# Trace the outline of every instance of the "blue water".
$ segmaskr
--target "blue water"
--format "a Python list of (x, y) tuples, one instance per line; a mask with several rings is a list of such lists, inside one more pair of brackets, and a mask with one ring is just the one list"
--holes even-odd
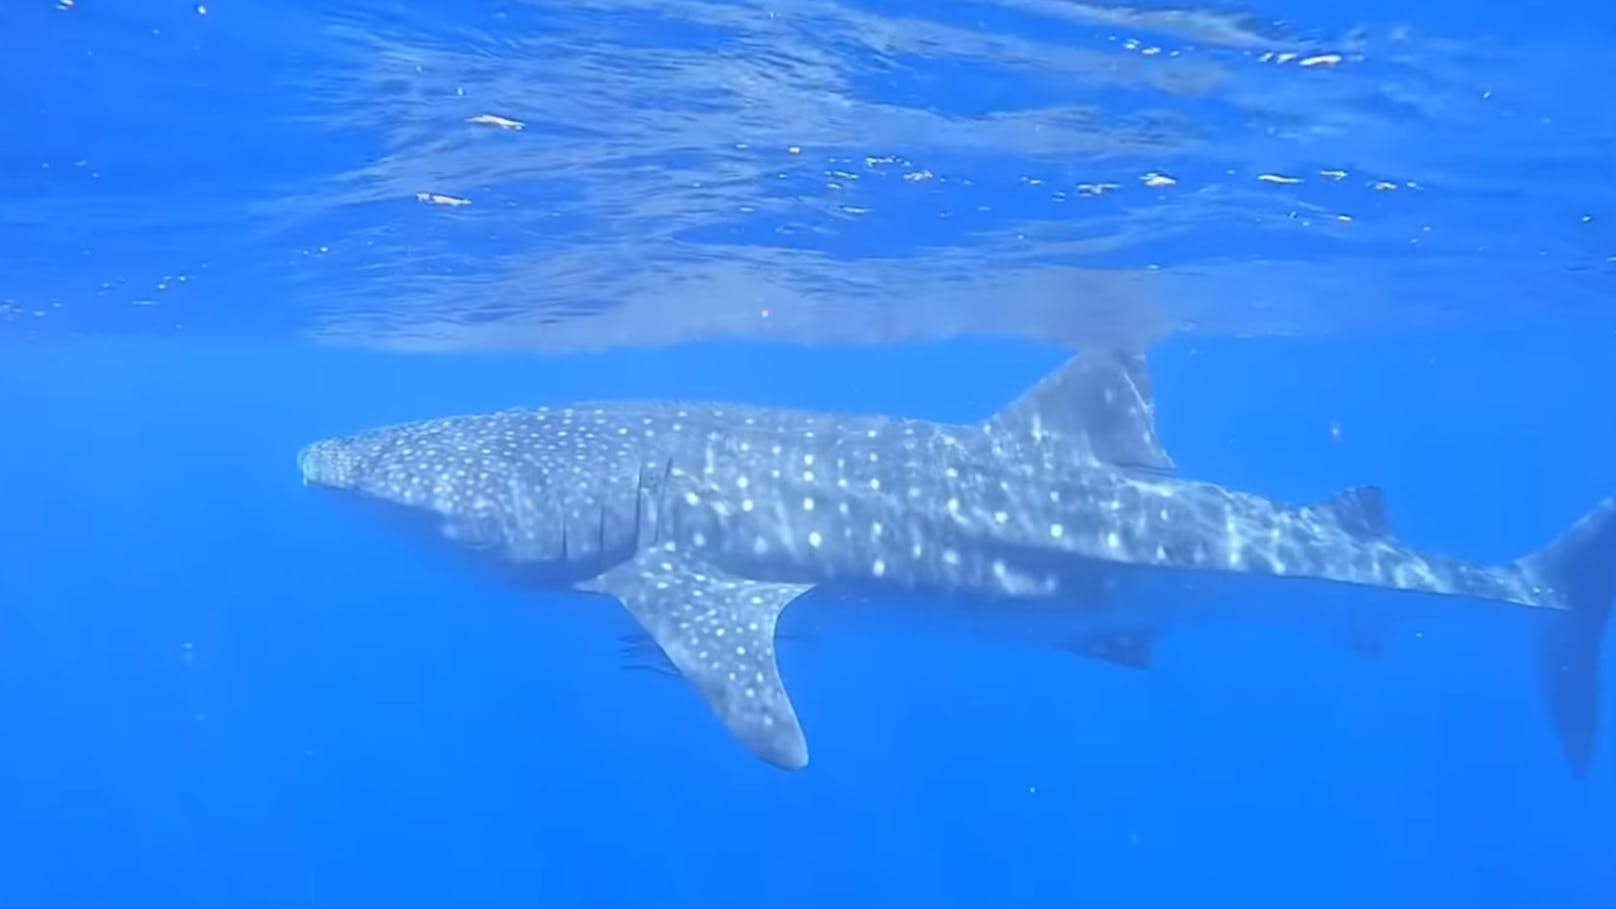
[[(306, 441), (398, 420), (591, 398), (688, 397), (968, 420), (989, 415), (1084, 344), (1149, 343), (1161, 436), (1183, 474), (1302, 503), (1368, 482), (1385, 488), (1393, 528), (1414, 545), (1490, 562), (1531, 552), (1614, 491), (1616, 132), (1609, 7), (1560, 1), (1520, 8), (1276, 2), (1165, 17), (1163, 4), (646, 2), (421, 4), (10, 4), (0, 99), (0, 670), (0, 907), (880, 906), (1605, 907), (1616, 905), (1616, 679), (1607, 671), (1600, 747), (1587, 779), (1572, 778), (1538, 696), (1531, 628), (1499, 610), (1435, 603), (1372, 659), (1298, 628), (1188, 629), (1165, 636), (1154, 668), (1134, 673), (1061, 652), (877, 627), (783, 644), (781, 662), (814, 754), (802, 773), (770, 769), (736, 745), (681, 682), (623, 668), (628, 617), (591, 599), (502, 588), (302, 489), (292, 455)], [(484, 113), (522, 122), (523, 130), (465, 121)]]

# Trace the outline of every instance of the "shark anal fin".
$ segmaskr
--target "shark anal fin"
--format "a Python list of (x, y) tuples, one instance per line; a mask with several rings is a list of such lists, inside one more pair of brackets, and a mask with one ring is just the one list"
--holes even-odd
[(1076, 638), (1067, 642), (1066, 649), (1080, 656), (1099, 660), (1127, 668), (1149, 669), (1153, 662), (1157, 635), (1154, 631), (1142, 629), (1108, 631)]
[(1386, 515), (1383, 492), (1378, 486), (1363, 486), (1347, 490), (1310, 508), (1314, 513), (1327, 517), (1355, 535), (1372, 538), (1391, 535)]
[(1078, 355), (1023, 394), (990, 422), (997, 430), (1068, 440), (1102, 462), (1120, 466), (1172, 471), (1175, 464), (1162, 447), (1156, 432), (1151, 384), (1143, 354), (1122, 351), (1098, 351)]
[(581, 589), (617, 597), (681, 675), (695, 687), (709, 707), (735, 738), (761, 759), (784, 769), (801, 769), (808, 761), (806, 741), (778, 671), (775, 653), (775, 629), (779, 615), (790, 602), (810, 588), (806, 585), (760, 582), (730, 576), (700, 562), (663, 550), (649, 550), (577, 586)]

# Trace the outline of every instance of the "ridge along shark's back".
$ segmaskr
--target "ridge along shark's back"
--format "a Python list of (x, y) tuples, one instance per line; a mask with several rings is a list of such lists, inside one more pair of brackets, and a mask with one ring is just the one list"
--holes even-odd
[[(1071, 581), (1096, 565), (1121, 564), (1137, 570), (1299, 577), (1516, 603), (1554, 612), (1543, 640), (1544, 691), (1561, 740), (1579, 774), (1589, 765), (1596, 736), (1598, 653), (1616, 571), (1616, 506), (1606, 503), (1552, 548), (1511, 565), (1490, 568), (1419, 554), (1392, 538), (1378, 489), (1360, 489), (1301, 509), (1209, 484), (1180, 480), (1156, 433), (1151, 384), (1141, 355), (1103, 352), (1074, 358), (996, 415), (978, 424), (958, 426), (880, 416), (852, 416), (735, 405), (628, 402), (510, 411), (405, 424), (311, 445), (299, 454), (305, 482), (345, 489), (433, 517), (449, 539), (526, 570), (530, 580), (609, 595), (623, 605), (737, 739), (772, 764), (793, 769), (807, 764), (806, 740), (779, 674), (774, 651), (775, 625), (786, 606), (811, 589), (852, 579), (910, 592), (985, 592), (1011, 598), (1071, 596)], [(1147, 665), (1149, 636), (1128, 628), (1132, 646), (1088, 649), (1117, 662)]]

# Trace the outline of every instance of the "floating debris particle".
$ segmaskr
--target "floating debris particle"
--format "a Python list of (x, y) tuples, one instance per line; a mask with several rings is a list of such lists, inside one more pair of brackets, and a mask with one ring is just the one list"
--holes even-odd
[(1303, 68), (1326, 67), (1333, 67), (1340, 64), (1343, 58), (1338, 54), (1331, 53), (1308, 57), (1298, 61), (1298, 66)]
[(1344, 170), (1324, 170), (1320, 172), (1320, 176), (1331, 181), (1339, 181), (1345, 178), (1348, 173)]
[(787, 148), (787, 153), (790, 155), (799, 155), (801, 152), (801, 147), (794, 145)]
[(1168, 175), (1157, 172), (1150, 172), (1143, 175), (1140, 179), (1147, 187), (1157, 188), (1175, 185), (1176, 179)]
[(424, 203), (452, 207), (463, 207), (471, 204), (469, 199), (440, 193), (428, 192), (420, 192), (416, 194), (417, 200)]
[(1337, 214), (1337, 220), (1344, 223), (1351, 222), (1353, 218), (1347, 214)]
[(483, 114), (468, 118), (466, 122), (473, 124), (491, 126), (508, 130), (522, 130), (526, 127), (523, 122), (502, 116), (487, 114)]
[(1377, 181), (1371, 185), (1374, 190), (1383, 192), (1396, 190), (1399, 187), (1395, 183), (1384, 181)]
[(904, 180), (912, 182), (919, 182), (934, 179), (934, 174), (928, 170), (906, 172), (903, 176)]
[(1269, 173), (1264, 173), (1257, 177), (1258, 181), (1274, 184), (1296, 184), (1302, 182), (1299, 178), (1284, 175)]

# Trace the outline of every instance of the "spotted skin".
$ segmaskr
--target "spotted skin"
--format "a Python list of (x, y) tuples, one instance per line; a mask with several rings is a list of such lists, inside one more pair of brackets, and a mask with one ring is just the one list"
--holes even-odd
[[(1301, 578), (1496, 601), (1560, 612), (1578, 605), (1562, 571), (1540, 557), (1493, 568), (1421, 553), (1397, 541), (1385, 526), (1377, 490), (1363, 488), (1315, 505), (1297, 506), (1178, 477), (1156, 438), (1149, 387), (1140, 359), (1120, 356), (1076, 358), (992, 420), (960, 426), (872, 415), (839, 415), (733, 405), (621, 402), (520, 410), (409, 423), (312, 444), (298, 456), (305, 482), (342, 489), (435, 516), (448, 540), (485, 552), (543, 584), (608, 594), (619, 599), (735, 736), (761, 758), (787, 769), (807, 764), (807, 745), (775, 664), (773, 632), (782, 609), (809, 589), (877, 590), (917, 595), (917, 602), (964, 598), (1013, 612), (1016, 603), (1073, 604), (1067, 615), (1094, 614), (1096, 580), (1141, 571)], [(1148, 657), (1136, 638), (1123, 650), (1089, 642), (1084, 651)], [(1114, 631), (1134, 636), (1140, 629), (1125, 623)]]

